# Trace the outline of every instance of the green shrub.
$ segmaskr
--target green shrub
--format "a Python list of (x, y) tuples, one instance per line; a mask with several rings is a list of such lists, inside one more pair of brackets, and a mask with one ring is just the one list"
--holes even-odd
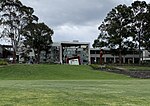
[(0, 65), (8, 65), (8, 62), (2, 59), (0, 61)]
[(99, 67), (99, 65), (95, 64), (91, 64), (90, 66), (94, 69), (98, 69)]
[(108, 64), (105, 68), (113, 70), (116, 69), (114, 66), (109, 65)]

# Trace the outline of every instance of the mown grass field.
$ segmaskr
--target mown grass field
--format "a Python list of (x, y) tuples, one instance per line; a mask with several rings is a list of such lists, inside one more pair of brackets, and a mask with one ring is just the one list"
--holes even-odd
[(92, 69), (88, 66), (80, 66), (58, 65), (14, 65), (6, 67), (0, 67), (0, 106), (150, 106), (150, 90), (149, 92), (150, 85), (150, 80), (138, 79), (134, 79), (127, 76), (117, 74), (98, 71)]
[(149, 106), (150, 104), (150, 90), (149, 92), (150, 85), (150, 81), (148, 80), (95, 80), (91, 81), (83, 80), (79, 81), (75, 80), (65, 80), (61, 81), (59, 80), (55, 81), (51, 80), (26, 80), (28, 81), (22, 80), (4, 80), (0, 81), (0, 105), (9, 106)]

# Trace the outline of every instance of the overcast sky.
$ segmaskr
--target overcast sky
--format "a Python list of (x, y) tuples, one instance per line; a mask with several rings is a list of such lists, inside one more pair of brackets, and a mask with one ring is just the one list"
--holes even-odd
[[(124, 4), (129, 5), (135, 0), (21, 0), (21, 1), (24, 5), (29, 6), (33, 8), (35, 12), (34, 14), (38, 16), (40, 20), (39, 22), (43, 22), (53, 29), (55, 34), (52, 36), (54, 42), (63, 41), (69, 41), (78, 40), (82, 42), (90, 42), (92, 46), (93, 41), (97, 38), (98, 34), (99, 34), (98, 27), (106, 16), (106, 15), (111, 9), (120, 4)], [(150, 0), (147, 0), (147, 2), (148, 4)]]

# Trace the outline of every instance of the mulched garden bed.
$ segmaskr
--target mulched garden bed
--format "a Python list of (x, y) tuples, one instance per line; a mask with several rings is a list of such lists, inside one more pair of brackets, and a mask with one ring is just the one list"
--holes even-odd
[[(140, 71), (136, 70), (138, 71), (131, 71), (118, 68), (114, 69), (104, 68), (106, 67), (102, 67), (100, 68), (96, 68), (96, 70), (104, 71), (111, 72), (119, 74), (122, 74), (127, 75), (134, 78), (148, 79), (150, 79), (150, 70)], [(94, 69), (95, 69), (95, 68), (94, 67)]]
[(110, 72), (114, 72), (115, 73), (127, 75), (131, 77), (137, 78), (146, 79), (150, 78), (150, 71), (130, 71), (118, 69), (113, 70), (115, 69), (111, 70), (113, 69), (109, 70), (111, 69), (101, 69), (99, 70)]

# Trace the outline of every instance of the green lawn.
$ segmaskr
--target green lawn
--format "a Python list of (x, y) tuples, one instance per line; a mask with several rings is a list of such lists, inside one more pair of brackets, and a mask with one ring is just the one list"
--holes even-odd
[(138, 79), (131, 78), (127, 76), (112, 73), (97, 71), (92, 69), (88, 66), (80, 66), (58, 65), (12, 65), (10, 66), (0, 67), (0, 106), (150, 106), (150, 90), (149, 92), (150, 85), (150, 80)]
[(1, 80), (0, 83), (0, 105), (3, 106), (149, 106), (150, 104), (150, 90), (149, 92), (150, 84), (150, 80), (95, 80), (91, 81), (79, 80), (72, 81), (66, 80), (61, 81), (59, 80), (55, 81), (49, 80), (26, 80), (28, 81), (22, 80)]

